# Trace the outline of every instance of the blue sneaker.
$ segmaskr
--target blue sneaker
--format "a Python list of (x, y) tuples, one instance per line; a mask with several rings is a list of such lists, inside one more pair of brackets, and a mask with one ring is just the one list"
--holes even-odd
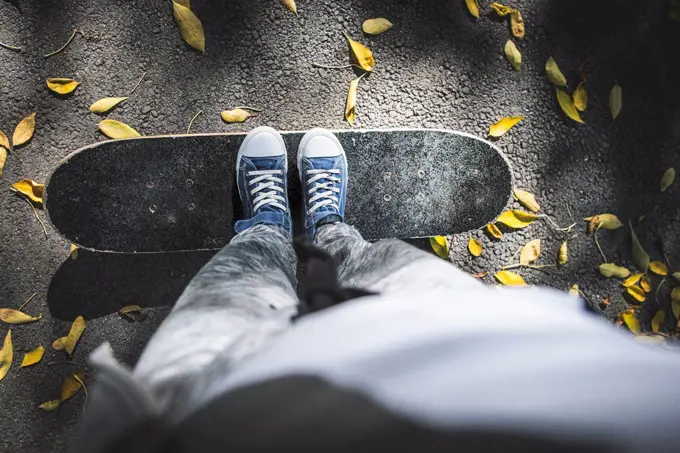
[(304, 217), (304, 222), (306, 233), (313, 241), (317, 228), (321, 225), (328, 223), (335, 223), (344, 221), (348, 175), (347, 161), (344, 149), (333, 133), (325, 129), (316, 128), (311, 130), (303, 137), (299, 146), (297, 161), (299, 170), (303, 195)]
[(292, 237), (292, 226), (287, 191), (287, 155), (284, 142), (280, 134), (271, 127), (258, 127), (249, 133), (245, 138), (239, 150), (236, 163), (237, 169), (236, 175), (239, 194), (244, 210), (246, 219), (237, 221), (235, 227), (237, 233), (242, 232), (248, 228), (260, 224), (276, 226), (285, 230)]

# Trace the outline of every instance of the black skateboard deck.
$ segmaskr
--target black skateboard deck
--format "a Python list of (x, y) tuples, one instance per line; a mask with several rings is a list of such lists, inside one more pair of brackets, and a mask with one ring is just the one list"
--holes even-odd
[[(216, 249), (226, 245), (234, 234), (233, 225), (242, 213), (235, 180), (235, 160), (245, 133), (148, 137), (101, 142), (76, 151), (63, 160), (50, 176), (45, 188), (44, 201), (49, 220), (62, 236), (84, 248), (99, 251), (131, 253)], [(413, 238), (458, 233), (482, 227), (495, 219), (509, 202), (512, 188), (512, 175), (508, 161), (500, 150), (490, 142), (460, 132), (420, 129), (399, 130), (335, 131), (348, 156), (349, 180), (346, 222), (355, 226), (368, 241), (384, 238)], [(296, 166), (297, 146), (305, 132), (284, 132), (283, 136), (288, 150), (289, 164), (289, 196), (297, 234), (301, 233), (300, 183)]]

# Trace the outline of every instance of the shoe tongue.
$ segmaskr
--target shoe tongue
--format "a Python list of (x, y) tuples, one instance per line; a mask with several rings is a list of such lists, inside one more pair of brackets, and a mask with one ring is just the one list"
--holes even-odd
[[(270, 170), (279, 168), (278, 162), (280, 157), (265, 157), (263, 158), (258, 158), (257, 165), (257, 170)], [(257, 212), (280, 212), (282, 210), (270, 204), (266, 204), (258, 208)], [(284, 174), (271, 175), (278, 178), (283, 178)], [(265, 192), (269, 192), (274, 189), (270, 188), (268, 189), (264, 189)], [(276, 195), (283, 195), (283, 193), (276, 191)], [(278, 184), (277, 182), (276, 186), (281, 187), (284, 185), (282, 184)], [(285, 203), (279, 200), (278, 201), (279, 203), (285, 205)]]

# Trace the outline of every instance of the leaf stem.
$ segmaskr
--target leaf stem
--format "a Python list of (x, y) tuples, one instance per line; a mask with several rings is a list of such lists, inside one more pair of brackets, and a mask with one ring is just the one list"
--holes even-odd
[(248, 106), (237, 106), (233, 108), (236, 109), (240, 109), (249, 110), (258, 113), (260, 113), (264, 110), (262, 109), (256, 108)]
[(556, 229), (556, 230), (561, 232), (570, 233), (572, 229), (576, 226), (576, 223), (574, 223), (568, 227), (564, 228), (561, 227), (554, 222), (548, 215), (545, 214), (537, 216), (540, 218), (544, 218), (548, 220)]
[(514, 259), (517, 254), (521, 251), (522, 247), (519, 247), (517, 250), (511, 257), (508, 261), (502, 268), (503, 269), (511, 264), (511, 263)]
[(23, 50), (21, 47), (13, 46), (0, 42), (0, 47), (6, 48), (6, 49), (15, 51), (20, 52), (24, 51)]
[(65, 360), (61, 361), (56, 361), (50, 362), (47, 364), (48, 366), (60, 364), (66, 364), (73, 365), (81, 367), (88, 368), (88, 365), (81, 363), (73, 361), (68, 361)]
[(46, 239), (47, 241), (48, 237), (45, 226), (41, 219), (39, 217), (37, 210), (31, 201), (26, 197), (22, 194), (22, 199), (23, 199), (30, 205), (33, 210), (34, 213), (36, 218), (40, 224), (43, 230)]
[(37, 292), (34, 292), (18, 309), (18, 311), (21, 311), (37, 294)]
[(75, 374), (72, 377), (80, 383), (83, 388), (85, 395), (85, 401), (83, 407), (83, 409), (85, 409), (87, 405), (89, 396), (88, 393), (87, 388), (84, 382)]
[(145, 77), (147, 73), (146, 71), (145, 71), (133, 89), (128, 96), (129, 97), (131, 97), (139, 86)]
[(555, 267), (555, 265), (553, 264), (536, 265), (526, 264), (515, 264), (511, 265), (505, 266), (501, 269), (504, 270), (518, 268), (524, 267), (534, 269), (541, 269), (551, 267)]
[(596, 245), (599, 251), (600, 252), (605, 263), (609, 262), (608, 261), (599, 243), (598, 236), (597, 234), (599, 230), (599, 226), (595, 231), (594, 233), (594, 237)]
[(656, 289), (655, 294), (655, 301), (658, 307), (660, 305), (658, 299), (658, 293), (661, 287), (663, 286), (667, 279), (665, 277), (659, 284)]
[(199, 110), (194, 116), (191, 120), (187, 128), (187, 129), (186, 133), (189, 134), (193, 123), (196, 118), (204, 112), (201, 110)]
[(72, 41), (75, 37), (78, 32), (78, 29), (74, 29), (72, 34), (66, 43), (61, 47), (55, 51), (44, 55), (44, 58), (48, 58), (57, 54), (58, 54), (64, 50)]

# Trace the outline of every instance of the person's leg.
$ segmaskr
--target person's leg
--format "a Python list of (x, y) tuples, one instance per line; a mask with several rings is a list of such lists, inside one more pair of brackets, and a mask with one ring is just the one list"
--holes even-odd
[(445, 287), (480, 284), (476, 280), (445, 261), (399, 240), (383, 240), (373, 244), (364, 240), (356, 229), (343, 223), (348, 175), (347, 162), (342, 146), (330, 131), (315, 129), (305, 135), (298, 150), (298, 159), (304, 199), (306, 233), (317, 245), (334, 257), (339, 266), (339, 279), (342, 286), (358, 288), (376, 292), (399, 291), (422, 291)]
[(189, 393), (196, 393), (194, 387), (218, 361), (220, 370), (228, 370), (243, 359), (256, 353), (274, 337), (287, 329), (296, 311), (297, 299), (295, 291), (295, 256), (291, 243), (291, 226), (286, 189), (286, 159), (285, 148), (279, 134), (269, 128), (257, 128), (246, 138), (239, 152), (237, 175), (239, 190), (247, 219), (237, 222), (236, 229), (239, 234), (210, 261), (194, 278), (181, 296), (173, 310), (150, 341), (134, 371), (134, 375), (150, 389), (163, 408), (171, 406)]

